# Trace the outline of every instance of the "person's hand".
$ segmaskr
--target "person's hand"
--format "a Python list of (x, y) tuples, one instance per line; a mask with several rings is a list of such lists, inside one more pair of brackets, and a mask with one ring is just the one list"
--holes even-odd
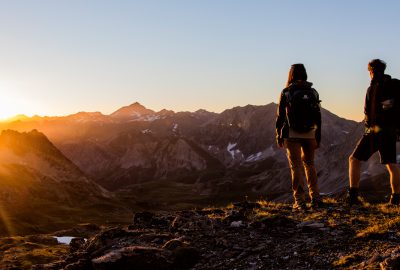
[(364, 120), (364, 124), (366, 127), (370, 127), (370, 124), (369, 119), (367, 115), (365, 115), (364, 118), (363, 122)]
[(285, 147), (284, 146), (284, 139), (280, 137), (277, 137), (276, 139), (277, 141), (277, 145), (281, 148)]

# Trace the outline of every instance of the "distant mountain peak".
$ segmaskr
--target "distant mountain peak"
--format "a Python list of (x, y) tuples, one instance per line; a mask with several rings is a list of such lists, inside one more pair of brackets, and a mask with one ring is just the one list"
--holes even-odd
[(19, 114), (17, 115), (16, 115), (12, 117), (2, 120), (2, 122), (8, 122), (21, 121), (28, 120), (31, 118), (23, 114)]
[(145, 107), (145, 106), (138, 102), (135, 102), (127, 106), (122, 107), (121, 109), (126, 108), (126, 109), (128, 108), (130, 109), (139, 111), (144, 110), (151, 110)]
[(0, 138), (16, 138), (21, 140), (23, 138), (28, 138), (43, 139), (48, 140), (46, 136), (41, 132), (40, 132), (36, 129), (31, 130), (33, 131), (25, 132), (20, 132), (13, 130), (7, 129), (9, 130), (3, 130), (1, 133)]
[(125, 120), (138, 121), (143, 120), (148, 121), (148, 117), (150, 116), (154, 116), (155, 115), (155, 111), (148, 109), (144, 106), (138, 102), (135, 102), (130, 105), (126, 106), (125, 106), (112, 113), (110, 116), (115, 119), (121, 120)]
[(158, 112), (157, 111), (157, 115), (162, 116), (171, 116), (175, 114), (176, 113), (172, 110), (163, 109), (161, 110)]
[(196, 113), (202, 113), (202, 114), (206, 113), (210, 113), (210, 112), (204, 109), (199, 109), (194, 112)]
[(21, 154), (29, 152), (36, 152), (45, 153), (48, 155), (58, 158), (65, 158), (57, 148), (53, 144), (47, 137), (46, 135), (39, 131), (35, 129), (29, 132), (20, 132), (12, 130), (3, 130), (0, 135), (0, 147), (8, 147), (16, 152)]
[(138, 106), (145, 107), (143, 105), (138, 102), (135, 102), (130, 105), (128, 106)]

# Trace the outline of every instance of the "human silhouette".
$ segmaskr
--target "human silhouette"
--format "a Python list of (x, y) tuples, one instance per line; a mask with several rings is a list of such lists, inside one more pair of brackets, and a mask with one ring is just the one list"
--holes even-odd
[(278, 146), (285, 148), (287, 152), (287, 156), (291, 172), (293, 197), (294, 201), (293, 205), (293, 209), (298, 210), (305, 210), (307, 207), (305, 200), (304, 182), (303, 178), (305, 173), (311, 200), (311, 207), (316, 208), (321, 207), (322, 203), (319, 192), (317, 175), (314, 163), (314, 156), (315, 150), (319, 147), (321, 139), (321, 118), (319, 94), (307, 80), (307, 73), (303, 64), (295, 64), (290, 67), (286, 88), (282, 90), (278, 107), (276, 121), (276, 138)]
[(389, 203), (395, 205), (399, 205), (400, 193), (400, 171), (396, 164), (396, 123), (399, 116), (395, 105), (395, 100), (398, 81), (385, 74), (386, 63), (379, 59), (374, 59), (369, 62), (368, 66), (371, 82), (366, 94), (364, 110), (365, 118), (364, 117), (365, 131), (349, 158), (349, 192), (348, 201), (349, 205), (360, 204), (358, 193), (360, 178), (360, 173), (361, 161), (367, 161), (375, 152), (379, 151), (381, 163), (385, 165), (390, 175), (390, 182), (392, 192)]

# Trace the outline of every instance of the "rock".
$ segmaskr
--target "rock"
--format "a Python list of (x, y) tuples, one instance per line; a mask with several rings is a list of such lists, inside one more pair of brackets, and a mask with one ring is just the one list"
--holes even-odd
[(76, 252), (78, 250), (85, 244), (86, 240), (84, 238), (80, 237), (76, 237), (76, 238), (71, 239), (71, 241), (69, 245), (70, 248), (70, 252)]
[(380, 264), (381, 270), (395, 270), (400, 269), (400, 247), (397, 247), (393, 249), (388, 251), (387, 255), (385, 257), (387, 258), (382, 262)]
[(197, 213), (204, 215), (214, 215), (221, 216), (225, 214), (225, 211), (221, 209), (210, 209), (204, 210), (204, 209), (202, 210), (197, 210)]
[(376, 253), (376, 254), (373, 255), (367, 262), (367, 264), (375, 264), (381, 260), (382, 260), (382, 259), (381, 255)]
[(140, 246), (131, 246), (129, 247), (125, 247), (117, 250), (111, 251), (104, 255), (100, 257), (96, 258), (92, 260), (92, 265), (94, 270), (112, 270), (116, 269), (123, 270), (137, 269), (160, 270), (166, 270), (171, 269), (173, 263), (169, 260), (171, 256), (170, 252), (165, 250), (156, 248)]
[(55, 262), (46, 264), (33, 265), (32, 267), (32, 270), (56, 270), (63, 269), (65, 265), (65, 262), (63, 261), (59, 261)]
[(253, 222), (256, 223), (252, 226), (258, 227), (261, 225), (255, 225), (258, 223), (264, 225), (260, 227), (264, 227), (269, 228), (282, 227), (280, 226), (287, 228), (294, 227), (296, 223), (293, 219), (290, 218), (283, 215), (277, 214), (270, 214), (272, 215), (265, 216), (258, 220), (258, 221)]
[(121, 238), (134, 238), (139, 236), (143, 234), (143, 232), (141, 231), (132, 231), (119, 227), (115, 227), (103, 231), (98, 234), (93, 238), (86, 242), (84, 247), (86, 252), (90, 253), (97, 252), (100, 250), (105, 249)]
[(217, 238), (215, 239), (214, 240), (214, 245), (218, 247), (228, 247), (229, 245), (229, 243), (227, 239), (223, 238)]
[(263, 244), (260, 245), (256, 247), (251, 250), (252, 252), (257, 253), (262, 251), (266, 249), (267, 249), (267, 245)]
[(297, 225), (298, 228), (305, 228), (318, 229), (323, 228), (326, 226), (322, 223), (313, 221), (307, 221), (303, 222)]
[(233, 221), (232, 223), (231, 221), (230, 227), (238, 228), (244, 226), (243, 221)]
[(169, 234), (163, 233), (165, 234), (153, 233), (146, 233), (139, 236), (138, 237), (139, 240), (145, 242), (149, 242), (161, 244), (166, 242), (175, 237), (171, 234)]
[(91, 267), (91, 261), (88, 259), (80, 259), (79, 261), (68, 265), (63, 268), (63, 270), (77, 270), (90, 269)]
[(398, 258), (387, 258), (389, 259), (385, 259), (383, 262), (379, 264), (381, 269), (382, 270), (395, 270), (400, 269), (400, 259)]
[(154, 213), (148, 212), (147, 211), (143, 212), (135, 213), (134, 216), (133, 221), (133, 225), (139, 227), (150, 227), (152, 224), (153, 219), (155, 215)]
[(201, 257), (199, 252), (196, 248), (190, 247), (180, 247), (175, 250), (174, 254), (175, 258), (173, 263), (173, 267), (179, 269), (189, 269), (193, 267), (193, 266), (197, 264)]
[(162, 248), (170, 250), (174, 250), (178, 248), (178, 247), (182, 247), (186, 244), (178, 239), (173, 239), (171, 240), (170, 240), (164, 244)]
[(169, 227), (171, 222), (167, 217), (154, 217), (152, 220), (151, 224), (156, 227)]
[(200, 215), (194, 211), (183, 211), (179, 213), (178, 213), (175, 218), (172, 222), (170, 227), (171, 231), (185, 231), (192, 230), (196, 231), (198, 230), (202, 230), (210, 232), (213, 230), (213, 225), (214, 225), (212, 221), (209, 217), (201, 215)]
[(246, 211), (233, 209), (229, 211), (228, 214), (224, 219), (224, 221), (230, 223), (234, 221), (246, 220), (247, 219), (245, 213), (245, 212)]

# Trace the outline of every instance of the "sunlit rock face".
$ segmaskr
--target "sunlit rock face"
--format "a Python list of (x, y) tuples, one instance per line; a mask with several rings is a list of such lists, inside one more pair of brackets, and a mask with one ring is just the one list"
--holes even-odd
[(0, 224), (0, 234), (28, 233), (35, 229), (37, 232), (50, 230), (49, 228), (75, 222), (85, 216), (92, 217), (101, 215), (102, 209), (90, 208), (94, 205), (99, 204), (109, 205), (112, 209), (115, 202), (112, 194), (86, 176), (79, 167), (74, 164), (59, 151), (48, 139), (44, 134), (35, 130), (25, 133), (7, 130), (0, 134), (0, 210), (2, 217)]

